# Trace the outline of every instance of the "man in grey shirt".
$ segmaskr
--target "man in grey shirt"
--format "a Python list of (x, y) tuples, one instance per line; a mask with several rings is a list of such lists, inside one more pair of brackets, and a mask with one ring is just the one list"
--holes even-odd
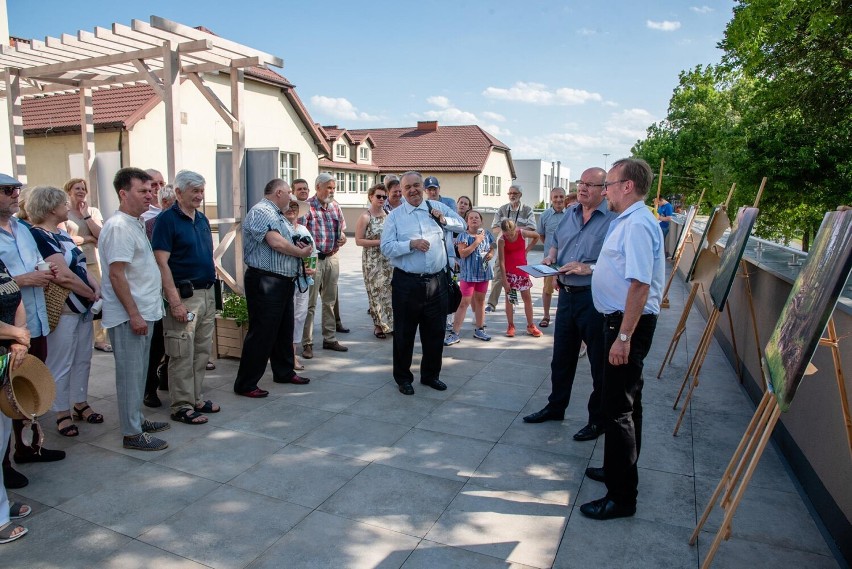
[[(507, 194), (510, 202), (500, 207), (494, 216), (491, 228), (492, 233), (496, 240), (500, 235), (500, 227), (502, 220), (511, 219), (519, 229), (525, 229), (536, 230), (535, 216), (531, 207), (520, 202), (522, 191), (521, 187), (515, 184), (509, 187)], [(491, 290), (486, 307), (486, 312), (493, 312), (499, 300), (500, 294), (503, 289), (502, 282), (503, 276), (498, 264), (495, 263)]]
[[(544, 248), (545, 255), (549, 252), (554, 234), (565, 214), (566, 198), (565, 190), (560, 187), (555, 187), (550, 191), (551, 206), (540, 215), (536, 230), (541, 237)], [(543, 299), (544, 316), (539, 323), (539, 328), (547, 328), (550, 323), (550, 311), (552, 296), (556, 289), (555, 285), (556, 279), (553, 275), (544, 278), (543, 287)]]

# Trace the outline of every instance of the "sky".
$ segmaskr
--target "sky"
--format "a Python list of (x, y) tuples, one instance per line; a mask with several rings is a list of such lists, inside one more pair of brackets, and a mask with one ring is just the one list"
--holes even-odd
[(720, 61), (722, 53), (717, 46), (732, 15), (733, 0), (581, 1), (509, 0), (383, 0), (335, 3), (286, 0), (244, 0), (237, 2), (186, 0), (119, 2), (112, 0), (6, 0), (10, 35), (32, 39), (110, 27), (113, 22), (129, 25), (134, 18), (148, 22), (152, 14), (191, 26), (203, 25), (221, 36), (284, 59), (284, 68), (273, 68), (291, 81), (317, 123), (351, 129), (414, 126), (418, 120), (438, 120), (440, 125), (477, 124), (509, 146), (513, 157), (560, 161), (570, 168), (572, 180), (588, 167), (605, 165), (630, 154), (630, 148), (653, 122), (663, 119), (680, 71)]

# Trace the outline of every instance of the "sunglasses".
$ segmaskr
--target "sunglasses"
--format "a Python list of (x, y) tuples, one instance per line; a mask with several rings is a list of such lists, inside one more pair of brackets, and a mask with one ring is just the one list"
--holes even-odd
[(20, 191), (20, 186), (2, 186), (0, 189), (7, 197), (12, 197), (15, 193)]
[(385, 195), (374, 194), (374, 197), (381, 200), (386, 200), (388, 197), (389, 196)]

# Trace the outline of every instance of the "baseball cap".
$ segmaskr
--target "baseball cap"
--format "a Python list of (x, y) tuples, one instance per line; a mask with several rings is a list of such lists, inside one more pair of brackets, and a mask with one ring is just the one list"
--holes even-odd
[(424, 184), (424, 188), (439, 187), (440, 187), (440, 184), (437, 178), (433, 176), (430, 176), (425, 179)]
[(0, 186), (11, 186), (16, 187), (24, 185), (13, 177), (6, 174), (0, 173)]

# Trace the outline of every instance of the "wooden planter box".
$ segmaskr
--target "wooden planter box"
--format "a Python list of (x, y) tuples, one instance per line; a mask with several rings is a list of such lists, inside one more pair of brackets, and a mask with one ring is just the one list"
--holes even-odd
[(234, 319), (224, 318), (217, 316), (215, 322), (215, 337), (216, 343), (215, 350), (217, 358), (230, 357), (240, 359), (244, 340), (248, 330), (247, 323), (239, 327)]

